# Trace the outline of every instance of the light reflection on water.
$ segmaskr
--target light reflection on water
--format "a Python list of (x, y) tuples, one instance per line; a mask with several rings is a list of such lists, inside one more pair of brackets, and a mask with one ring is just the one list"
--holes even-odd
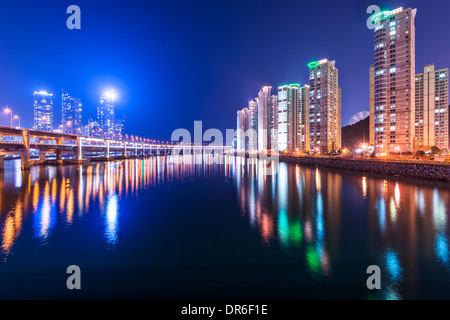
[[(1, 263), (7, 262), (18, 242), (29, 236), (24, 226), (26, 221), (31, 221), (30, 235), (36, 248), (50, 245), (59, 225), (69, 231), (90, 215), (96, 215), (101, 218), (103, 249), (118, 254), (124, 222), (128, 209), (121, 206), (125, 197), (140, 199), (159, 186), (169, 186), (175, 182), (194, 181), (201, 184), (203, 179), (217, 177), (228, 178), (236, 190), (236, 202), (250, 234), (257, 232), (262, 247), (277, 250), (290, 259), (301, 261), (302, 268), (307, 271), (304, 276), (317, 281), (342, 281), (358, 277), (345, 271), (346, 264), (361, 267), (361, 279), (365, 281), (365, 268), (371, 264), (378, 264), (382, 270), (382, 291), (366, 294), (382, 299), (400, 299), (420, 296), (419, 288), (425, 273), (449, 276), (448, 217), (450, 205), (450, 192), (438, 184), (388, 179), (357, 173), (346, 173), (280, 162), (277, 175), (266, 175), (271, 169), (263, 161), (226, 156), (222, 165), (212, 164), (208, 156), (180, 156), (154, 157), (143, 160), (130, 160), (86, 165), (34, 167), (28, 172), (20, 172), (20, 162), (6, 161), (6, 172), (0, 174), (0, 197)], [(222, 201), (219, 194), (204, 195)], [(94, 231), (86, 230), (87, 235)]]
[[(356, 263), (366, 260), (366, 265), (377, 264), (382, 270), (382, 292), (368, 293), (372, 298), (387, 299), (398, 299), (421, 296), (418, 287), (432, 278), (429, 263), (448, 279), (450, 269), (448, 241), (449, 227), (447, 223), (448, 209), (450, 205), (450, 192), (444, 184), (430, 182), (404, 181), (388, 180), (357, 173), (351, 173), (346, 177), (337, 171), (314, 168), (291, 164), (280, 163), (278, 174), (274, 179), (275, 183), (260, 184), (262, 172), (258, 166), (254, 166), (251, 161), (244, 162), (237, 159), (236, 181), (241, 210), (248, 212), (251, 226), (256, 221), (265, 244), (272, 246), (278, 242), (282, 247), (301, 247), (300, 253), (306, 265), (313, 276), (323, 279), (338, 277), (334, 269), (339, 269), (343, 250)], [(342, 246), (341, 241), (359, 229), (366, 230), (354, 239), (355, 243)], [(352, 251), (363, 245), (368, 245), (369, 257), (358, 256), (357, 251), (352, 255)], [(253, 219), (270, 212), (264, 219)], [(445, 289), (445, 296), (449, 298), (449, 292)], [(272, 195), (273, 201), (266, 200)], [(354, 200), (358, 202), (344, 204)], [(267, 229), (267, 225), (275, 227)], [(423, 283), (418, 280), (421, 276)]]

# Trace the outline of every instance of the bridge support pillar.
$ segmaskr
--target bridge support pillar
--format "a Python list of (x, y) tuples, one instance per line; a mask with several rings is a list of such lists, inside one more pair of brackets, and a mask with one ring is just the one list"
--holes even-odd
[(45, 152), (43, 151), (39, 151), (39, 161), (43, 161), (41, 162), (45, 161)]
[(77, 137), (77, 149), (76, 156), (78, 160), (82, 160), (83, 156), (81, 140), (80, 137)]
[(62, 160), (62, 150), (57, 149), (56, 152), (56, 157), (58, 161), (61, 160)]
[(0, 155), (0, 171), (4, 171), (4, 155)]
[(20, 155), (21, 161), (21, 169), (24, 170), (29, 170), (30, 168), (30, 157), (28, 152), (26, 151), (22, 151)]
[(20, 155), (21, 159), (21, 169), (24, 170), (29, 170), (30, 168), (30, 135), (29, 130), (22, 130), (24, 150)]

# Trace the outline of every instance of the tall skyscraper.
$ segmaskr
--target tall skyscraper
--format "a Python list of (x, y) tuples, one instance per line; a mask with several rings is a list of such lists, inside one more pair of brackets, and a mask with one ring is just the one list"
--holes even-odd
[(116, 119), (115, 118), (114, 129), (114, 138), (117, 139), (121, 140), (123, 137), (125, 130), (125, 114), (122, 118)]
[(277, 106), (277, 99), (275, 95), (272, 97), (271, 92), (272, 86), (264, 86), (260, 91), (258, 95), (257, 105), (258, 105), (257, 111), (258, 121), (257, 140), (258, 138), (258, 151), (263, 152), (272, 149), (272, 147), (276, 147), (274, 144), (276, 140), (275, 135), (277, 123), (276, 118)]
[(114, 134), (115, 111), (114, 102), (116, 98), (116, 94), (114, 90), (107, 92), (100, 98), (99, 104), (97, 108), (97, 120), (99, 124), (103, 136), (111, 138), (115, 135)]
[(241, 110), (237, 111), (237, 129), (239, 129), (237, 132), (237, 150), (239, 151), (248, 150), (249, 148), (249, 140), (246, 136), (247, 131), (250, 127), (250, 115), (249, 110), (248, 108), (244, 108)]
[(369, 74), (369, 103), (370, 107), (369, 124), (369, 145), (374, 146), (375, 144), (375, 69), (373, 65), (370, 67)]
[(258, 148), (258, 141), (257, 137), (258, 125), (258, 98), (254, 100), (249, 101), (248, 105), (249, 115), (249, 129), (251, 129), (251, 132), (249, 138), (249, 150), (257, 150)]
[(282, 152), (287, 151), (292, 152), (309, 149), (306, 145), (309, 140), (309, 86), (300, 87), (300, 84), (295, 84), (283, 85), (278, 88), (278, 150)]
[(34, 92), (34, 123), (33, 128), (39, 130), (52, 131), (53, 127), (53, 94), (42, 91)]
[(82, 134), (82, 106), (80, 98), (72, 97), (66, 92), (62, 89), (62, 124), (63, 132), (67, 133), (78, 134)]
[(426, 150), (434, 146), (444, 149), (449, 149), (449, 129), (448, 120), (449, 122), (448, 112), (449, 68), (436, 70), (433, 63), (424, 67), (424, 72), (415, 75), (415, 127), (416, 149)]
[(417, 9), (407, 9), (399, 8), (392, 11), (381, 12), (372, 18), (376, 25), (374, 33), (374, 97), (373, 112), (375, 116), (374, 130), (375, 154), (379, 156), (395, 153), (402, 153), (414, 151), (415, 89), (415, 26), (414, 21)]
[(299, 136), (299, 149), (306, 153), (310, 153), (310, 121), (309, 123), (310, 117), (310, 88), (308, 84), (300, 88), (300, 96), (299, 113), (300, 111), (299, 130), (298, 134)]
[(309, 123), (310, 127), (310, 149), (315, 152), (319, 151), (323, 154), (331, 154), (341, 148), (341, 89), (338, 85), (338, 70), (335, 66), (335, 61), (331, 61), (324, 59), (319, 61), (309, 63), (310, 89)]

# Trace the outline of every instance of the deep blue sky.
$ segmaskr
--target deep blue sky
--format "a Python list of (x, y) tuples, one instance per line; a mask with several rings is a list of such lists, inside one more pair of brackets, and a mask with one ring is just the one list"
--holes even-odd
[[(126, 113), (128, 133), (153, 138), (168, 139), (175, 128), (193, 129), (193, 120), (203, 120), (203, 128), (236, 128), (236, 110), (246, 106), (263, 85), (277, 86), (293, 82), (308, 83), (307, 62), (324, 58), (335, 60), (340, 72), (339, 82), (342, 88), (343, 126), (356, 111), (368, 110), (368, 68), (373, 62), (373, 31), (366, 28), (366, 8), (373, 3), (384, 9), (414, 7), (418, 9), (416, 21), (416, 70), (421, 73), (424, 64), (435, 63), (438, 68), (450, 66), (450, 2), (440, 0), (414, 1), (336, 0), (328, 1), (242, 0), (174, 1), (133, 0), (119, 1), (73, 0), (8, 1), (2, 0), (0, 6), (0, 106), (10, 105), (22, 118), (22, 126), (32, 127), (32, 95), (35, 90), (44, 90), (55, 93), (55, 119), (60, 122), (60, 92), (62, 88), (81, 98), (85, 106), (84, 121), (95, 112), (98, 96), (106, 89), (115, 88), (120, 96), (116, 109), (118, 114)], [(82, 30), (67, 30), (66, 25), (66, 8), (72, 4), (80, 5)], [(1, 112), (0, 123), (7, 124), (7, 116)]]

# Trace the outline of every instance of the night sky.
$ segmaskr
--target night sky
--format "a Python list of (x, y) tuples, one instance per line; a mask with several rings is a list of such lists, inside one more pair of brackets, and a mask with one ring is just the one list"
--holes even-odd
[[(155, 139), (169, 139), (173, 130), (179, 128), (193, 129), (194, 120), (202, 120), (204, 130), (210, 128), (227, 129), (236, 127), (236, 110), (247, 106), (248, 101), (256, 96), (261, 86), (270, 85), (274, 88), (287, 83), (300, 82), (303, 86), (308, 80), (307, 62), (326, 58), (336, 61), (342, 93), (342, 122), (344, 126), (354, 113), (369, 109), (369, 67), (373, 62), (373, 31), (366, 28), (367, 8), (371, 4), (379, 5), (383, 10), (412, 7), (418, 9), (416, 20), (416, 72), (422, 72), (424, 64), (435, 63), (437, 68), (450, 67), (450, 1), (383, 1), (365, 0), (317, 1), (281, 0), (137, 1), (53, 0), (41, 1), (2, 0), (0, 6), (0, 106), (9, 105), (21, 118), (21, 126), (32, 127), (33, 91), (43, 90), (54, 93), (55, 128), (59, 124), (61, 117), (60, 96), (61, 88), (82, 99), (85, 109), (82, 120), (87, 121), (90, 114), (95, 114), (98, 97), (104, 90), (115, 88), (119, 95), (115, 110), (118, 117), (125, 112), (127, 133)], [(71, 3), (81, 7), (81, 30), (70, 30), (66, 28), (67, 8)], [(0, 116), (0, 124), (9, 124), (9, 118), (2, 112)]]

